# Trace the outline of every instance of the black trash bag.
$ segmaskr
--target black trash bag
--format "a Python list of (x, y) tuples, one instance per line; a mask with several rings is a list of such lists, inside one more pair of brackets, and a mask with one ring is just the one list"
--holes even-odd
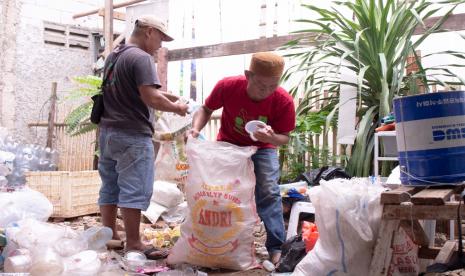
[(322, 179), (325, 180), (329, 180), (338, 178), (342, 178), (349, 179), (351, 178), (342, 168), (338, 167), (333, 167), (325, 166), (320, 168), (312, 170), (308, 172), (303, 173), (297, 177), (294, 181), (295, 182), (301, 181), (305, 181), (307, 182), (309, 186), (315, 186), (319, 185), (319, 181)]
[(281, 247), (282, 252), (281, 253), (281, 258), (276, 267), (276, 271), (281, 273), (286, 272), (293, 272), (297, 264), (306, 256), (306, 252), (305, 243), (302, 239), (302, 233), (287, 240)]

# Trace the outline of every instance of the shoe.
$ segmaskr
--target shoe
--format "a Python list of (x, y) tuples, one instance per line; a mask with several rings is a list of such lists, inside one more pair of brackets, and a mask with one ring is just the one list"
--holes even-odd
[(272, 253), (270, 257), (270, 260), (272, 264), (276, 266), (280, 260), (281, 256), (281, 252), (274, 252), (276, 253)]

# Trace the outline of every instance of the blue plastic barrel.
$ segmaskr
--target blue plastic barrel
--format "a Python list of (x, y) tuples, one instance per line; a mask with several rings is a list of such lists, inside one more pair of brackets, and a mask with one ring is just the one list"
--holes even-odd
[(442, 92), (403, 97), (394, 99), (394, 108), (396, 120), (396, 135), (401, 173), (401, 182), (405, 185), (430, 186), (461, 184), (465, 179), (465, 91), (454, 91), (450, 92)]

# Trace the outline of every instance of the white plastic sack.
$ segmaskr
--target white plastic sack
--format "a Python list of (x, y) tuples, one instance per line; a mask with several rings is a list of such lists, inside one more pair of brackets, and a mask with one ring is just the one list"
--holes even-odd
[(153, 192), (150, 204), (147, 210), (142, 212), (143, 215), (148, 218), (151, 223), (156, 223), (159, 218), (161, 214), (171, 209), (175, 209), (176, 207), (184, 201), (184, 195), (179, 189), (176, 184), (165, 181), (154, 181)]
[(176, 184), (165, 181), (155, 181), (154, 183), (153, 192), (152, 196), (151, 201), (159, 204), (165, 207), (170, 208), (174, 207), (178, 205), (184, 201), (184, 197), (182, 192), (179, 189)]
[(29, 188), (25, 188), (11, 192), (0, 192), (0, 228), (4, 228), (10, 224), (10, 223), (18, 221), (22, 219), (31, 218), (41, 221), (47, 221), (53, 211), (53, 206), (49, 200), (41, 193)]
[(406, 233), (404, 229), (401, 226), (397, 232), (396, 230), (393, 240), (392, 247), (393, 251), (392, 254), (391, 263), (388, 272), (387, 276), (415, 276), (420, 273), (420, 269), (418, 255), (418, 245), (416, 245)]
[(244, 270), (255, 266), (253, 226), (259, 221), (255, 208), (254, 192), (255, 186), (254, 166), (250, 157), (256, 152), (256, 147), (240, 147), (224, 142), (213, 142), (190, 138), (187, 143), (187, 151), (190, 167), (186, 189), (186, 195), (189, 212), (185, 222), (181, 226), (181, 236), (173, 248), (167, 260), (171, 264), (188, 263), (205, 267), (228, 268), (238, 270)]
[(293, 275), (317, 276), (326, 275), (368, 275), (374, 246), (377, 238), (382, 211), (382, 207), (379, 201), (380, 195), (384, 188), (378, 184), (373, 184), (367, 179), (336, 179), (328, 181), (320, 180), (320, 185), (309, 190), (310, 199), (315, 208), (315, 220), (320, 235), (313, 250), (297, 265)]

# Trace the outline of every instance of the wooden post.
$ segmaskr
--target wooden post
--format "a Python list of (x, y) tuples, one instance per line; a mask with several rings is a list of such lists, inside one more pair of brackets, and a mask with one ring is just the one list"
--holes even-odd
[(46, 147), (53, 148), (53, 138), (55, 122), (56, 105), (57, 95), (57, 82), (52, 82), (52, 86), (50, 107), (48, 120), (47, 133), (47, 138)]
[(168, 49), (164, 47), (161, 47), (157, 52), (157, 57), (156, 55), (157, 63), (157, 73), (162, 87), (160, 89), (164, 91), (167, 91), (167, 77), (168, 57)]
[(105, 0), (105, 4), (104, 29), (105, 48), (104, 52), (105, 54), (105, 58), (108, 54), (110, 54), (113, 48), (113, 0)]

